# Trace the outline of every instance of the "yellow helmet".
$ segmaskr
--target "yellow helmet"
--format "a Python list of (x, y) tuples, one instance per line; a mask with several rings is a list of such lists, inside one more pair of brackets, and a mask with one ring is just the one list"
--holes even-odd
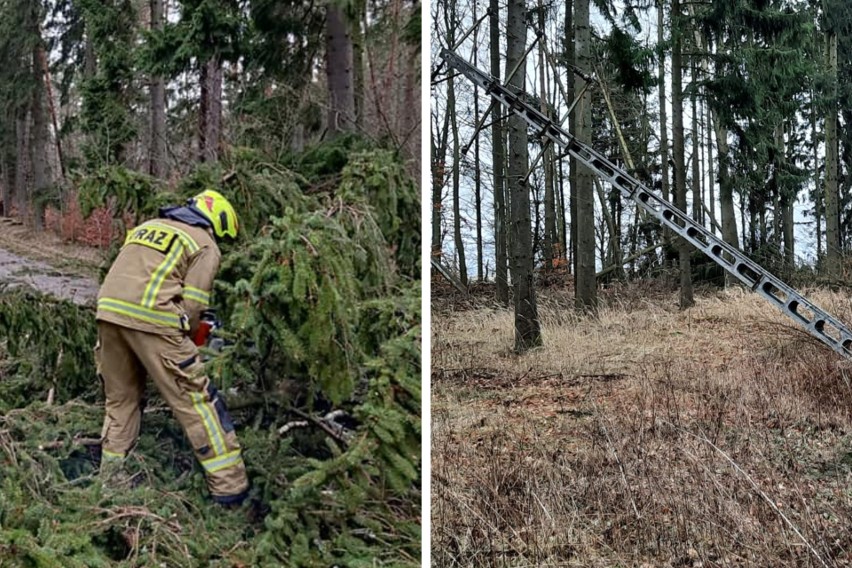
[(239, 225), (235, 209), (226, 198), (216, 191), (212, 190), (206, 190), (189, 199), (188, 205), (196, 210), (211, 222), (214, 233), (219, 238), (229, 237), (235, 239), (237, 236)]

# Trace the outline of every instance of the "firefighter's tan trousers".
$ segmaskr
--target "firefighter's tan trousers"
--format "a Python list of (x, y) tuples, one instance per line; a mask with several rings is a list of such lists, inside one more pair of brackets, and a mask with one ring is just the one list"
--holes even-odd
[(234, 428), (226, 409), (215, 388), (204, 374), (197, 348), (190, 339), (177, 330), (173, 335), (152, 334), (98, 321), (97, 366), (105, 384), (106, 412), (102, 435), (103, 456), (105, 460), (123, 459), (135, 443), (139, 435), (146, 375), (150, 377), (182, 426), (206, 474), (209, 488), (214, 500), (226, 503), (241, 496), (248, 488), (248, 480)]

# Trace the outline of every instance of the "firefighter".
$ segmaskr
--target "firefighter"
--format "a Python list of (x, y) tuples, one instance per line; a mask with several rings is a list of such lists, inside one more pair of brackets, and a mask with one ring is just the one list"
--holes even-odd
[(239, 444), (229, 414), (215, 387), (205, 374), (196, 344), (191, 340), (199, 324), (200, 315), (209, 303), (214, 278), (221, 261), (217, 240), (237, 237), (238, 221), (234, 207), (217, 191), (206, 190), (187, 201), (186, 205), (162, 208), (158, 218), (143, 223), (129, 232), (99, 291), (97, 305), (98, 342), (95, 355), (105, 391), (105, 418), (102, 433), (102, 473), (121, 470), (123, 461), (139, 436), (146, 376), (150, 377), (181, 425), (206, 475), (209, 489), (214, 502), (235, 507), (247, 497), (249, 484)]

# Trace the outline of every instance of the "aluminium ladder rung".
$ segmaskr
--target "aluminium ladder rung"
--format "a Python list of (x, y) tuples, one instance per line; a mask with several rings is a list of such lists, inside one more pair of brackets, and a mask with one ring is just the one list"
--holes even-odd
[(475, 67), (452, 51), (443, 48), (440, 55), (450, 67), (454, 68), (497, 101), (525, 120), (529, 126), (542, 137), (551, 141), (620, 191), (623, 196), (631, 199), (661, 223), (700, 250), (727, 271), (778, 308), (812, 335), (843, 356), (852, 359), (852, 332), (841, 322), (820, 308), (734, 247), (706, 229), (672, 204), (653, 193), (649, 188), (591, 147), (581, 142), (559, 125), (523, 100), (524, 92), (515, 93), (491, 76)]

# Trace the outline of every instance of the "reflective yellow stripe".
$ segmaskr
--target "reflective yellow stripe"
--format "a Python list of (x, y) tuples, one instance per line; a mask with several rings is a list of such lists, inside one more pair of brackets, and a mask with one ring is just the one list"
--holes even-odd
[(209, 305), (210, 299), (210, 294), (201, 289), (190, 286), (184, 286), (183, 295), (185, 299), (192, 300), (205, 305)]
[(135, 304), (111, 298), (100, 298), (97, 304), (99, 309), (123, 315), (147, 322), (182, 329), (181, 320), (179, 316), (173, 313), (155, 310)]
[(207, 460), (201, 461), (201, 464), (207, 472), (212, 473), (242, 463), (241, 452), (239, 449), (220, 456), (218, 456)]
[(102, 460), (123, 460), (126, 456), (123, 454), (112, 452), (102, 448)]
[(155, 221), (149, 221), (139, 226), (143, 226), (148, 227), (148, 226), (170, 231), (177, 233), (185, 247), (192, 253), (196, 252), (200, 248), (196, 241), (185, 232), (171, 225), (162, 224)]
[(173, 248), (154, 272), (144, 292), (143, 297), (142, 305), (146, 307), (151, 308), (155, 305), (155, 301), (164, 280), (173, 270), (184, 249), (182, 242)]
[(204, 395), (197, 393), (190, 393), (194, 408), (201, 418), (209, 439), (217, 456), (225, 454), (224, 436), (220, 430), (218, 421), (212, 417), (210, 411), (213, 404), (206, 403)]

